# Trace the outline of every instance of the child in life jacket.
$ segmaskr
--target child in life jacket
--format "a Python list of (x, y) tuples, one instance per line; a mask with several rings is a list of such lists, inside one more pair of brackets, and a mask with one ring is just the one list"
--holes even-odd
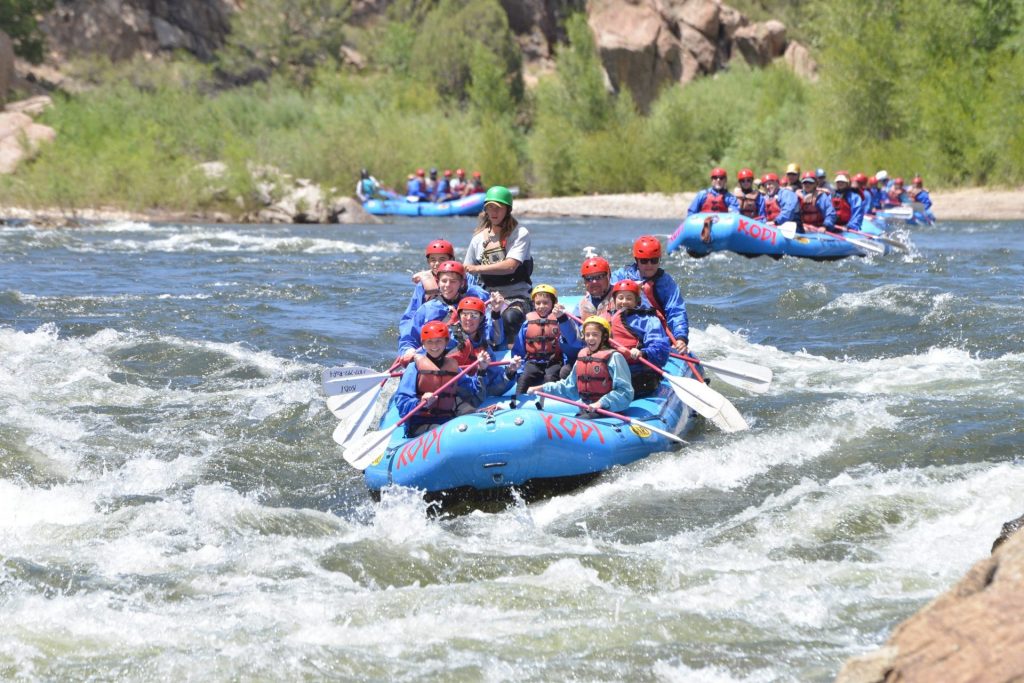
[(534, 310), (528, 313), (512, 347), (512, 355), (522, 357), (523, 365), (517, 384), (516, 393), (524, 393), (526, 388), (540, 382), (551, 382), (560, 378), (560, 373), (567, 360), (567, 353), (575, 354), (580, 347), (575, 326), (566, 314), (563, 306), (558, 303), (557, 290), (549, 284), (539, 284), (530, 292)]
[[(450, 326), (451, 339), (448, 351), (449, 356), (455, 358), (461, 368), (478, 361), (481, 352), (493, 356), (495, 351), (504, 347), (503, 328), (499, 309), (492, 302), (490, 315), (487, 311), (488, 305), (478, 297), (468, 296), (459, 301), (457, 308), (458, 320)], [(496, 396), (504, 394), (510, 387), (521, 364), (521, 358), (517, 356), (512, 358), (508, 366), (491, 366), (482, 377), (487, 395)]]
[(641, 292), (640, 287), (634, 280), (622, 280), (613, 286), (612, 291), (616, 308), (611, 317), (611, 345), (625, 356), (630, 369), (635, 398), (641, 398), (655, 394), (660, 383), (661, 376), (638, 359), (642, 358), (662, 369), (668, 360), (670, 344), (661, 322), (651, 308), (639, 308)]
[[(437, 239), (430, 242), (425, 249), (425, 254), (428, 268), (413, 275), (412, 279), (415, 285), (413, 292), (408, 305), (399, 322), (399, 339), (410, 336), (413, 327), (416, 313), (424, 304), (436, 298), (440, 295), (438, 283), (439, 267), (441, 263), (454, 259), (455, 251), (453, 245), (447, 240)], [(467, 274), (463, 283), (463, 288), (466, 293), (486, 300), (488, 296), (486, 290), (479, 286), (475, 278)]]
[(421, 328), (420, 335), (423, 349), (415, 354), (413, 361), (405, 369), (394, 397), (395, 404), (402, 418), (410, 413), (423, 399), (427, 404), (405, 423), (407, 436), (415, 436), (447, 421), (459, 414), (461, 405), (472, 409), (479, 405), (484, 398), (483, 384), (476, 374), (485, 372), (491, 359), (486, 351), (479, 353), (477, 361), (477, 371), (467, 373), (454, 384), (441, 391), (441, 387), (461, 371), (456, 357), (449, 355), (448, 350), (450, 335), (449, 326), (444, 322), (430, 321)]
[(541, 391), (562, 397), (585, 402), (593, 409), (598, 408), (615, 412), (621, 411), (628, 407), (634, 396), (629, 367), (624, 356), (610, 347), (611, 326), (606, 318), (594, 315), (583, 321), (582, 330), (585, 347), (580, 351), (569, 375), (562, 380), (528, 388), (526, 393)]

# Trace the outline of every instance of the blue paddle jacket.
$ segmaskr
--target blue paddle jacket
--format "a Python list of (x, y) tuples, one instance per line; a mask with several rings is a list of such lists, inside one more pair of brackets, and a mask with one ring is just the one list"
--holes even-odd
[(709, 193), (723, 198), (729, 213), (739, 213), (740, 206), (738, 201), (732, 193), (727, 191), (720, 192), (712, 188), (707, 188), (699, 191), (692, 202), (688, 210), (687, 215), (688, 216), (701, 212), (705, 200)]
[(419, 201), (425, 201), (429, 200), (429, 195), (424, 182), (417, 178), (407, 181), (406, 197), (417, 197)]
[[(660, 368), (664, 367), (668, 360), (670, 349), (670, 342), (660, 321), (651, 309), (639, 308), (621, 317), (624, 323), (640, 341), (640, 347), (646, 359)], [(649, 367), (641, 363), (629, 364), (631, 373), (638, 374), (653, 372)]]
[[(688, 319), (685, 302), (678, 285), (668, 273), (659, 268), (653, 277), (655, 295), (658, 299), (657, 305), (664, 313), (670, 330), (674, 336), (688, 341)], [(636, 263), (614, 270), (611, 279), (613, 283), (629, 279), (640, 283), (643, 292), (643, 279), (640, 274)], [(643, 293), (641, 299), (641, 307), (654, 307), (656, 303), (649, 300)]]
[[(425, 303), (425, 289), (422, 283), (416, 283), (408, 305), (399, 322), (399, 339), (401, 348), (401, 339), (410, 336), (416, 313)], [(467, 274), (465, 291), (459, 296), (475, 296), (487, 303), (490, 294), (476, 283), (475, 275)], [(417, 342), (415, 347), (420, 346)]]
[[(404, 417), (414, 409), (421, 399), (416, 389), (418, 381), (418, 371), (414, 361), (405, 368), (394, 396), (394, 401), (400, 417)], [(484, 398), (484, 386), (474, 371), (470, 371), (456, 382), (456, 394), (458, 398), (475, 406), (480, 404)], [(408, 434), (412, 426), (437, 422), (437, 418), (428, 416), (419, 417), (419, 412), (406, 422)], [(425, 351), (421, 350), (417, 355), (424, 355)]]
[[(420, 333), (423, 326), (428, 322), (436, 320), (448, 321), (453, 315), (457, 308), (458, 303), (463, 298), (472, 294), (461, 292), (457, 300), (450, 303), (446, 302), (440, 297), (428, 301), (417, 310), (407, 331), (400, 335), (398, 349), (399, 354), (404, 354), (407, 350), (419, 348), (421, 344)], [(486, 301), (486, 296), (482, 298)]]
[(850, 206), (851, 212), (851, 217), (846, 226), (848, 229), (861, 231), (865, 210), (864, 202), (857, 191), (849, 187), (843, 191), (834, 190), (834, 196), (844, 198)]
[(780, 210), (779, 214), (773, 221), (776, 226), (790, 221), (799, 223), (800, 219), (800, 209), (799, 202), (795, 193), (788, 188), (780, 188), (776, 196), (776, 200)]

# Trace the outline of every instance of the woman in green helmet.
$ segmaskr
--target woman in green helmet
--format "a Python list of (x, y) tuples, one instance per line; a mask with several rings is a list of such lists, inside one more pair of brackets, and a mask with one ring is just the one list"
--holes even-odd
[(530, 295), (533, 264), (529, 231), (512, 216), (513, 199), (510, 190), (503, 186), (494, 186), (486, 191), (484, 208), (464, 259), (464, 265), (467, 272), (475, 275), (492, 295), (498, 294), (509, 304), (502, 314), (506, 340), (514, 340), (531, 308)]

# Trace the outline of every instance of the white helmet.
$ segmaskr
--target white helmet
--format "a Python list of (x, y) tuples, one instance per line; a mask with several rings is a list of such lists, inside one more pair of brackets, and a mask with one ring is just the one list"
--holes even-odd
[(884, 170), (879, 170), (875, 175), (876, 179), (880, 182), (884, 181), (888, 179), (888, 173)]

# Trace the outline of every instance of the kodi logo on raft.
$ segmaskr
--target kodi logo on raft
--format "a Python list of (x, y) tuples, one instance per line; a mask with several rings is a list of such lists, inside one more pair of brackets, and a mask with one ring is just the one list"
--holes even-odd
[(773, 246), (776, 242), (776, 232), (768, 227), (757, 223), (751, 224), (751, 222), (743, 219), (739, 219), (738, 224), (738, 233), (747, 235), (753, 238), (765, 241), (770, 241)]

